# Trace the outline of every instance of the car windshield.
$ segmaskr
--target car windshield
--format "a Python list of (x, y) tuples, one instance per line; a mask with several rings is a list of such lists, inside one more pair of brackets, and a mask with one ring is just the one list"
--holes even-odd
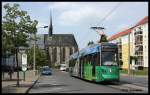
[(106, 52), (102, 52), (102, 57), (101, 55), (102, 61), (102, 65), (112, 66), (116, 66), (117, 64), (117, 54), (114, 52), (108, 51), (110, 52), (104, 51)]
[(43, 68), (43, 71), (50, 71), (52, 69), (48, 68)]

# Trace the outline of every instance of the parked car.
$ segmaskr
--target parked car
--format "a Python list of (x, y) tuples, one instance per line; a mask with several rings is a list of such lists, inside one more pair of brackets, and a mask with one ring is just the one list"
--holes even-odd
[(52, 69), (48, 67), (44, 67), (43, 69), (42, 67), (42, 75), (52, 75)]
[(67, 67), (67, 65), (65, 64), (61, 64), (60, 69), (62, 71), (66, 71)]

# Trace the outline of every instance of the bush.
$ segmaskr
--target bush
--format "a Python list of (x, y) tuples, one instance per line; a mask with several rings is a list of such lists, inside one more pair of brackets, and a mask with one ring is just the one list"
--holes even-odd
[(59, 69), (60, 67), (60, 65), (57, 65), (53, 67)]

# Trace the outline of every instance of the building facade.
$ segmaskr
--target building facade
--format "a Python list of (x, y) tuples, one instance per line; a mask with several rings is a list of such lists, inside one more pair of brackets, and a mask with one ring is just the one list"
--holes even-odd
[(69, 61), (69, 56), (75, 52), (78, 51), (78, 47), (77, 43), (73, 34), (53, 34), (52, 16), (50, 16), (50, 21), (49, 30), (48, 34), (45, 34), (44, 37), (44, 42), (45, 48), (47, 55), (47, 57), (49, 61), (49, 65), (52, 66), (57, 66), (61, 64), (67, 64), (68, 67)]
[(67, 64), (67, 67), (69, 63), (69, 59), (70, 55), (77, 51), (78, 51), (78, 46), (75, 39), (73, 34), (53, 34), (52, 36), (48, 36), (47, 34), (45, 44), (48, 52), (49, 58), (48, 58), (49, 60), (49, 64), (52, 66), (57, 66), (61, 64)]
[(137, 62), (132, 64), (132, 66), (142, 66), (146, 68), (148, 67), (148, 16), (147, 16), (141, 20), (134, 26), (130, 28), (113, 35), (107, 39), (111, 42), (113, 42), (118, 44), (119, 52), (118, 50), (120, 58), (120, 59), (123, 63), (122, 68), (124, 69), (128, 69), (129, 67), (130, 61), (131, 61), (130, 57), (132, 56), (136, 56), (137, 58)]
[(148, 17), (145, 17), (145, 18), (141, 20), (138, 24), (134, 26), (132, 30), (133, 42), (134, 43), (133, 46), (134, 51), (134, 55), (137, 56), (137, 63), (134, 65), (141, 65), (145, 67), (148, 67), (148, 46), (149, 48), (148, 41)]

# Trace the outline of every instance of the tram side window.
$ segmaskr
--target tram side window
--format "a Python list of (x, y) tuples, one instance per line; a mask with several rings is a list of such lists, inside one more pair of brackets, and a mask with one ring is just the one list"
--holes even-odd
[(83, 62), (85, 65), (86, 61), (86, 56), (84, 56), (83, 58)]
[(83, 63), (84, 62), (85, 65), (87, 63), (87, 59), (85, 55), (84, 59)]
[(70, 61), (70, 65), (68, 66), (73, 67), (74, 67), (76, 62), (76, 59), (74, 59)]
[(88, 55), (88, 64), (91, 65), (91, 55)]
[(84, 60), (82, 56), (80, 60), (81, 64), (85, 63), (84, 62)]
[(94, 61), (96, 62), (95, 65), (95, 66), (99, 66), (100, 64), (99, 54), (98, 53), (94, 55)]

